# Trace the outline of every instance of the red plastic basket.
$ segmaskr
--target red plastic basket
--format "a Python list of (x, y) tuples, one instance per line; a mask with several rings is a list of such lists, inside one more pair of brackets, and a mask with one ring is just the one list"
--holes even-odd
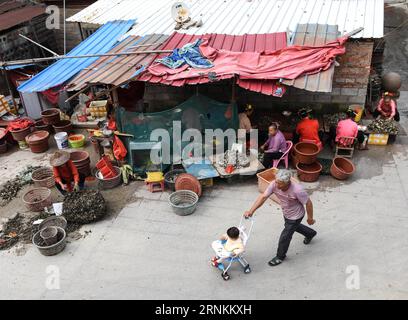
[(105, 179), (111, 178), (115, 177), (116, 173), (114, 168), (110, 160), (107, 156), (103, 156), (100, 161), (96, 164), (96, 168), (99, 169), (99, 170), (104, 178)]
[(113, 170), (113, 166), (111, 162), (110, 163), (110, 159), (106, 156), (104, 156), (97, 162), (96, 167), (99, 169), (103, 169), (101, 168), (107, 167), (111, 169), (112, 170)]

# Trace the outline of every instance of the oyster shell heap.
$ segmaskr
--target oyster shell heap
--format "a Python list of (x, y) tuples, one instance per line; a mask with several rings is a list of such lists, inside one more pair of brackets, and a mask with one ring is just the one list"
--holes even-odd
[(398, 135), (399, 131), (398, 125), (395, 120), (380, 119), (376, 120), (375, 120), (368, 125), (367, 127), (369, 131), (374, 133), (385, 134)]
[(85, 224), (93, 222), (102, 219), (106, 215), (107, 211), (106, 203), (104, 198), (100, 192), (95, 190), (83, 190), (85, 191), (75, 192), (71, 193), (65, 196), (63, 204), (63, 214), (67, 221), (72, 223)]
[(225, 168), (229, 165), (233, 165), (236, 169), (247, 167), (250, 165), (250, 161), (248, 157), (244, 154), (240, 153), (236, 151), (232, 151), (228, 150), (224, 154), (223, 158), (218, 162), (219, 166)]

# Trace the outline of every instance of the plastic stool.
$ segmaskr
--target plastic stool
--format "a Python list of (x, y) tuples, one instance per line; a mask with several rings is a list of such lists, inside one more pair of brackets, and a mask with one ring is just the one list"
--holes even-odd
[(145, 181), (149, 191), (152, 193), (157, 192), (164, 192), (165, 190), (165, 180), (162, 172), (147, 172), (147, 177)]

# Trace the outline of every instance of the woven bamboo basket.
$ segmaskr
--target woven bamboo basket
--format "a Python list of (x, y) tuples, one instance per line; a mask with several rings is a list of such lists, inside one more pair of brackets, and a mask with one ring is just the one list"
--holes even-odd
[(38, 187), (53, 188), (55, 185), (55, 181), (52, 169), (44, 167), (34, 171), (32, 174), (32, 179), (34, 183), (35, 186)]
[(51, 190), (47, 188), (41, 187), (42, 188), (37, 188), (30, 190), (23, 195), (22, 199), (28, 210), (35, 212), (39, 212), (43, 211), (45, 207), (50, 207), (52, 203), (51, 196)]

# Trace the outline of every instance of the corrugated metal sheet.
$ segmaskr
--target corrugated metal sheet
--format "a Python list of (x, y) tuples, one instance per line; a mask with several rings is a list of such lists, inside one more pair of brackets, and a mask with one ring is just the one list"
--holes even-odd
[[(59, 60), (26, 82), (17, 89), (21, 92), (40, 92), (62, 84), (74, 76), (79, 72), (90, 65), (98, 59), (98, 57), (93, 58), (80, 58)], [(104, 53), (109, 51), (130, 28), (134, 24), (134, 20), (130, 20), (126, 21), (114, 21), (106, 24), (100, 28), (88, 38), (67, 54), (71, 56)]]
[[(296, 29), (296, 30), (291, 39), (291, 43), (295, 45), (323, 45), (337, 39), (339, 32), (337, 26), (312, 24), (299, 24)], [(333, 64), (328, 70), (312, 75), (307, 75), (294, 80), (288, 80), (282, 81), (283, 84), (314, 92), (331, 92), (332, 90), (333, 78), (335, 70), (335, 66)]]
[[(190, 6), (193, 20), (203, 19), (203, 26), (199, 28), (192, 28), (186, 31), (180, 31), (189, 34), (202, 34), (211, 33), (236, 35), (284, 32), (289, 30), (293, 32), (298, 24), (321, 24), (338, 25), (339, 31), (343, 34), (361, 27), (365, 29), (352, 37), (359, 38), (383, 38), (384, 16), (384, 0), (183, 0)], [(111, 20), (136, 18), (138, 22), (131, 32), (132, 35), (165, 34), (169, 35), (173, 33), (175, 24), (171, 16), (171, 7), (175, 0), (156, 0), (152, 1), (140, 0), (99, 0), (94, 4), (68, 19), (68, 21), (101, 24)]]
[[(161, 49), (166, 50), (170, 50), (181, 47), (186, 44), (194, 41), (199, 38), (205, 38), (209, 39), (209, 45), (217, 49), (222, 49), (237, 52), (254, 52), (273, 51), (285, 48), (287, 45), (286, 33), (247, 35), (234, 35), (212, 34), (202, 35), (204, 36), (174, 33), (166, 42)], [(191, 85), (207, 83), (210, 82), (208, 76), (204, 74), (202, 78), (196, 79), (180, 80), (169, 82), (164, 80), (163, 78), (154, 76), (147, 72), (147, 73), (141, 75), (138, 79), (143, 81), (147, 81), (153, 83), (163, 83), (174, 86), (182, 86), (187, 84)], [(275, 81), (262, 81), (254, 80), (245, 82), (245, 88), (252, 91), (261, 92), (265, 94), (272, 94), (272, 89)], [(227, 76), (225, 77), (218, 77), (219, 80), (231, 78), (233, 76)], [(156, 59), (162, 55), (158, 55), (154, 58)]]
[[(72, 80), (67, 85), (69, 91), (78, 91), (90, 84), (107, 84), (118, 86), (134, 77), (153, 61), (156, 55), (150, 54), (135, 55), (111, 57), (102, 57), (81, 72)], [(127, 52), (139, 50), (157, 50), (168, 38), (168, 36), (162, 35), (148, 35), (150, 36), (140, 37), (129, 36), (112, 49), (109, 53)]]
[(6, 30), (18, 25), (29, 21), (32, 19), (45, 13), (45, 6), (40, 5), (36, 6), (28, 6), (10, 11), (4, 13), (0, 15), (0, 31)]

